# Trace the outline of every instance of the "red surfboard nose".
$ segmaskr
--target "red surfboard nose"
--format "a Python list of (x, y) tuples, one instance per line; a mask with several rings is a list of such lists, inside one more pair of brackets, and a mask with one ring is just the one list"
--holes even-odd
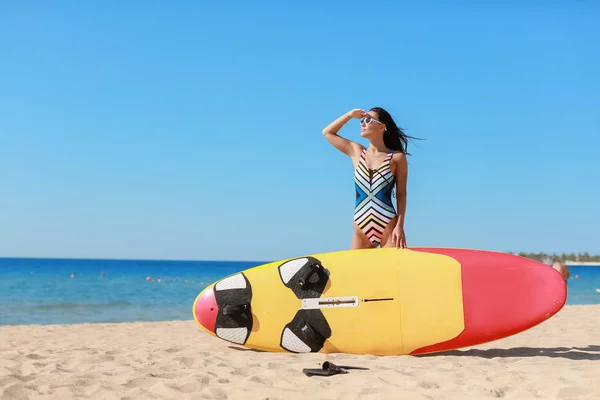
[(218, 309), (218, 308), (214, 294), (214, 290), (212, 286), (202, 292), (199, 296), (195, 304), (194, 313), (199, 324), (207, 330), (214, 333)]

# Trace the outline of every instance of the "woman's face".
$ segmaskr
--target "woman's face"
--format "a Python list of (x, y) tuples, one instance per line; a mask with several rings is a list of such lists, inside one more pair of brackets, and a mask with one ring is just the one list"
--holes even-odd
[(378, 116), (377, 112), (373, 111), (369, 111), (361, 121), (361, 136), (367, 138), (371, 138), (383, 135), (384, 129), (385, 131), (385, 126), (378, 120)]

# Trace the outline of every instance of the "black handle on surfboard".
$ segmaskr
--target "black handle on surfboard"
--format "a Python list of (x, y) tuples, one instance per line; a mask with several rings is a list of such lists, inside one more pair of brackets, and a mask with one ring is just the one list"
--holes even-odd
[(223, 312), (224, 315), (235, 315), (240, 314), (244, 312), (249, 309), (250, 309), (250, 303), (244, 303), (235, 305), (229, 304), (224, 307)]
[[(304, 290), (307, 290), (310, 283), (314, 283), (318, 282), (319, 278), (318, 273), (324, 268), (319, 264), (315, 263), (311, 263), (301, 276), (299, 276), (298, 282), (300, 287)], [(316, 279), (312, 280), (312, 279), (315, 275)]]

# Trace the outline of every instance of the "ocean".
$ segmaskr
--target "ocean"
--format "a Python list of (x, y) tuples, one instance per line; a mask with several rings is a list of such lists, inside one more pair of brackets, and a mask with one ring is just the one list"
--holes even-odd
[[(12, 258), (0, 258), (0, 325), (57, 324), (111, 322), (179, 320), (193, 320), (192, 307), (194, 299), (208, 284), (233, 273), (262, 264), (268, 261), (227, 262), (219, 261), (161, 261), (56, 259)], [(569, 266), (572, 277), (568, 281), (568, 295), (567, 304), (600, 304), (600, 266)]]

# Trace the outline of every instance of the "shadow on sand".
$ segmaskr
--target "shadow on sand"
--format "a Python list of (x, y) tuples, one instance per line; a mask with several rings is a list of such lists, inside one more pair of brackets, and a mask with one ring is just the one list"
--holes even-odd
[(600, 361), (600, 345), (590, 345), (585, 347), (572, 347), (542, 348), (518, 347), (507, 349), (497, 349), (481, 350), (477, 349), (461, 350), (452, 350), (443, 352), (419, 355), (415, 355), (415, 357), (458, 356), (465, 356), (487, 358), (485, 359), (500, 358), (541, 357), (558, 358), (564, 358), (574, 360), (591, 360)]
[[(477, 349), (461, 350), (453, 350), (442, 352), (418, 355), (412, 357), (430, 357), (453, 356), (462, 356), (477, 357), (489, 359), (498, 358), (542, 357), (557, 358), (564, 358), (574, 360), (585, 360), (600, 361), (600, 345), (590, 345), (585, 347), (572, 347), (542, 348), (518, 347), (507, 349), (497, 349), (481, 350)], [(266, 351), (236, 346), (227, 346), (233, 350), (242, 351), (259, 352), (261, 353)]]

